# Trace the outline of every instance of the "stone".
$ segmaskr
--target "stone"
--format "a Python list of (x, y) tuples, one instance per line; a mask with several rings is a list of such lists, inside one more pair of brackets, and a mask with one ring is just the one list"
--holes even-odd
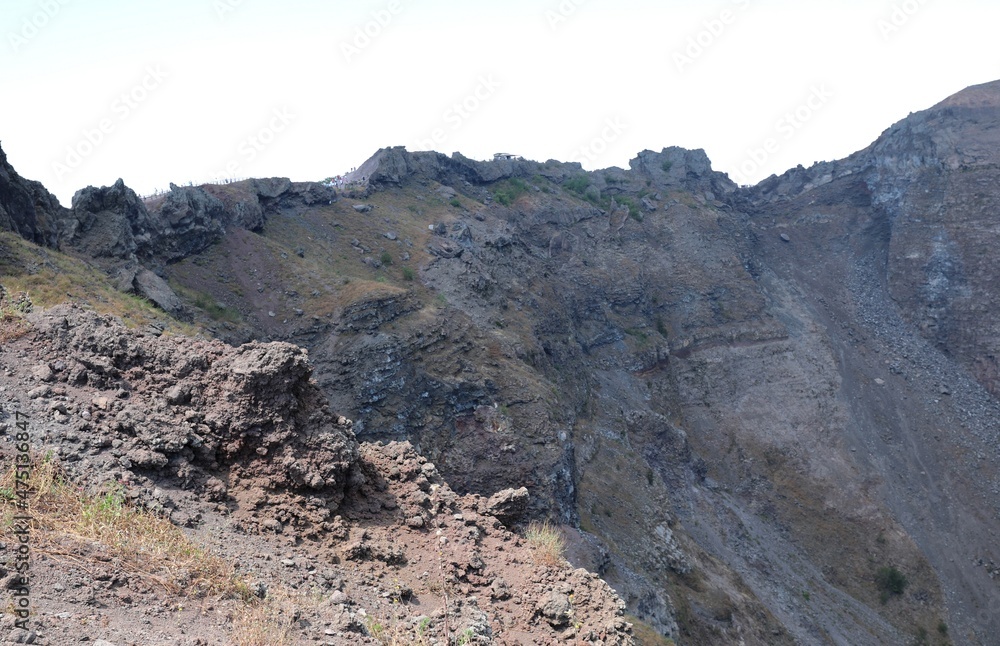
[(368, 204), (356, 204), (352, 206), (354, 210), (360, 213), (367, 213), (373, 210), (373, 206)]
[(39, 364), (32, 369), (32, 374), (35, 379), (45, 382), (52, 382), (55, 378), (55, 373), (48, 364)]
[(145, 468), (160, 469), (166, 466), (169, 462), (168, 458), (160, 452), (145, 449), (135, 449), (128, 452), (125, 457), (136, 467)]
[(144, 269), (136, 274), (134, 282), (135, 291), (152, 302), (161, 309), (172, 314), (180, 313), (183, 309), (183, 305), (179, 298), (169, 286), (167, 282), (151, 271)]
[(494, 516), (502, 523), (508, 526), (521, 518), (527, 510), (530, 497), (527, 488), (522, 487), (518, 489), (506, 489), (496, 493), (487, 500), (485, 507), (485, 513)]
[(539, 614), (546, 619), (551, 626), (556, 627), (564, 626), (569, 623), (572, 616), (572, 605), (568, 596), (560, 592), (554, 591), (541, 598), (536, 609)]
[(180, 384), (177, 384), (167, 389), (164, 395), (168, 403), (175, 405), (186, 403), (190, 400), (190, 389)]

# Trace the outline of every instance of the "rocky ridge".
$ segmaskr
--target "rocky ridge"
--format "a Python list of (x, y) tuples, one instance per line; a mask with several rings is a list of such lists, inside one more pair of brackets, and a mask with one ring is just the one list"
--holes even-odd
[[(308, 348), (318, 387), (333, 408), (354, 419), (353, 433), (370, 442), (410, 441), (459, 495), (487, 498), (500, 489), (528, 487), (527, 517), (555, 519), (565, 527), (572, 559), (605, 577), (624, 598), (630, 610), (660, 634), (685, 643), (988, 643), (997, 619), (987, 611), (995, 595), (997, 481), (995, 332), (992, 313), (995, 159), (992, 144), (1000, 99), (997, 83), (965, 91), (888, 129), (871, 147), (846, 159), (791, 171), (742, 189), (712, 169), (703, 151), (642, 151), (627, 169), (584, 172), (579, 165), (518, 160), (479, 162), (462, 157), (383, 148), (353, 175), (352, 201), (278, 201), (258, 230), (238, 225), (220, 236), (183, 215), (176, 221), (215, 243), (153, 269), (200, 298), (183, 297), (186, 309), (229, 340), (284, 339)], [(908, 584), (897, 594), (881, 589), (877, 573), (890, 566), (904, 573)], [(228, 204), (240, 201), (231, 189), (202, 187)], [(178, 193), (176, 214), (192, 201)]]
[[(262, 591), (287, 595), (289, 643), (380, 644), (382, 631), (397, 631), (440, 643), (450, 631), (452, 643), (514, 644), (528, 638), (602, 644), (631, 644), (630, 629), (623, 617), (624, 605), (597, 576), (556, 561), (539, 561), (527, 541), (506, 528), (523, 518), (528, 491), (510, 490), (488, 499), (454, 494), (434, 467), (406, 444), (357, 444), (349, 420), (332, 414), (313, 381), (306, 351), (286, 343), (253, 343), (236, 348), (219, 343), (130, 332), (113, 320), (69, 305), (30, 314), (31, 332), (0, 350), (0, 390), (4, 397), (0, 426), (9, 438), (15, 411), (30, 418), (32, 439), (39, 452), (50, 451), (82, 487), (119, 486), (138, 505), (163, 514), (221, 554), (240, 562), (240, 572)], [(185, 639), (173, 633), (163, 621), (172, 600), (141, 574), (97, 558), (98, 575), (44, 555), (68, 548), (61, 538), (44, 539), (32, 576), (36, 617), (31, 644), (56, 644), (84, 636), (120, 644), (137, 643), (131, 625), (142, 622), (158, 628), (143, 644), (222, 643), (238, 625), (238, 602), (219, 600), (211, 612), (185, 615)], [(14, 630), (9, 638), (20, 644), (28, 633)], [(321, 596), (323, 603), (308, 602), (307, 593)], [(5, 562), (5, 578), (12, 578), (12, 563)]]

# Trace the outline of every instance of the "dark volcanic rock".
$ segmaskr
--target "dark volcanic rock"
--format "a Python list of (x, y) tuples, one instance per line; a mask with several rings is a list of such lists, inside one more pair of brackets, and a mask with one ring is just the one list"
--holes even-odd
[(164, 228), (164, 238), (158, 245), (157, 254), (163, 256), (168, 260), (179, 260), (207, 248), (219, 240), (225, 231), (224, 223), (225, 213), (223, 202), (211, 195), (203, 187), (180, 187), (170, 184), (171, 190), (163, 201), (154, 208), (153, 214)]
[(488, 499), (485, 506), (485, 513), (492, 515), (508, 526), (520, 520), (527, 510), (530, 498), (528, 490), (523, 487), (519, 489), (508, 489), (498, 492)]
[(167, 282), (151, 271), (145, 269), (138, 272), (134, 280), (134, 286), (137, 293), (151, 301), (166, 312), (174, 314), (180, 313), (183, 309), (183, 304), (167, 283)]
[(5, 153), (0, 148), (0, 229), (12, 231), (24, 238), (39, 244), (55, 247), (58, 243), (59, 223), (69, 212), (59, 204), (58, 200), (39, 183), (21, 178), (9, 163)]
[[(316, 386), (310, 380), (312, 370), (304, 350), (286, 343), (253, 343), (235, 348), (216, 342), (139, 335), (124, 328), (120, 322), (69, 306), (61, 306), (33, 316), (36, 342), (52, 360), (70, 367), (59, 376), (68, 383), (120, 393), (118, 399), (95, 398), (87, 410), (90, 417), (73, 423), (88, 434), (94, 444), (121, 442), (118, 465), (111, 454), (101, 454), (93, 464), (70, 445), (63, 459), (91, 464), (94, 474), (109, 474), (119, 467), (134, 471), (135, 478), (150, 477), (159, 485), (198, 492), (213, 480), (223, 477), (233, 495), (246, 488), (280, 491), (283, 495), (322, 496), (331, 511), (344, 496), (350, 470), (357, 459), (358, 447), (348, 421), (333, 415)], [(308, 525), (318, 518), (311, 512), (295, 509), (295, 500), (288, 499), (293, 506), (287, 513)], [(170, 463), (170, 473), (155, 474)]]
[(100, 188), (88, 187), (77, 192), (73, 198), (72, 218), (65, 222), (62, 233), (62, 242), (90, 256), (99, 257), (127, 258), (136, 255), (147, 255), (151, 253), (154, 234), (153, 222), (140, 198), (119, 179), (113, 186)]

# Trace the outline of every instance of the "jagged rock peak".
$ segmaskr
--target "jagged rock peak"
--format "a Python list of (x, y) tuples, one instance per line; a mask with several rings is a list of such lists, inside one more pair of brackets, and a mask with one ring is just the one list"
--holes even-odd
[(402, 145), (379, 150), (350, 175), (351, 180), (364, 182), (375, 188), (387, 185), (398, 185), (413, 176), (421, 176), (444, 183), (452, 183), (463, 180), (473, 184), (482, 184), (498, 181), (509, 177), (526, 176), (536, 171), (540, 165), (536, 162), (519, 159), (504, 159), (492, 161), (479, 161), (470, 159), (456, 152), (450, 157), (434, 151), (409, 152)]
[(662, 149), (659, 153), (649, 150), (644, 150), (628, 163), (633, 171), (645, 175), (665, 183), (683, 185), (691, 190), (708, 191), (724, 195), (737, 190), (737, 185), (724, 174), (713, 170), (708, 156), (703, 149), (691, 150), (674, 146)]
[(56, 197), (46, 190), (41, 183), (22, 178), (10, 164), (4, 152), (0, 146), (0, 229), (14, 232), (24, 238), (39, 244), (56, 246), (58, 237), (58, 221), (65, 216), (66, 210), (59, 203)]
[(60, 237), (62, 241), (92, 256), (126, 258), (136, 254), (147, 254), (152, 239), (150, 215), (140, 197), (119, 178), (115, 184), (98, 188), (89, 186), (76, 192), (72, 200), (72, 216), (64, 221)]

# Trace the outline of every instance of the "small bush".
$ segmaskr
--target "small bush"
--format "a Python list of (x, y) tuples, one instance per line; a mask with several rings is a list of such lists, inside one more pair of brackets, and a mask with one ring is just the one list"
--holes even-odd
[(507, 206), (511, 205), (519, 197), (528, 191), (528, 185), (522, 180), (518, 178), (511, 178), (494, 190), (494, 199), (502, 205)]
[(537, 560), (541, 565), (555, 566), (562, 562), (565, 549), (565, 545), (561, 535), (556, 527), (547, 522), (542, 523), (531, 522), (524, 537), (534, 547)]
[(892, 595), (901, 595), (909, 583), (904, 574), (893, 566), (880, 567), (876, 573), (875, 578), (876, 584), (881, 593), (881, 599), (884, 604)]
[(622, 196), (617, 200), (620, 204), (628, 208), (630, 217), (639, 222), (643, 222), (643, 214), (641, 209), (630, 196)]
[(459, 208), (462, 206), (462, 205), (460, 201), (456, 196), (456, 198), (452, 198), (449, 203), (452, 207)]
[(385, 266), (392, 266), (393, 260), (391, 255), (387, 250), (381, 254), (380, 259), (381, 263)]
[(409, 281), (413, 281), (415, 277), (415, 273), (413, 269), (405, 266), (402, 270), (402, 276), (404, 280)]
[(672, 162), (670, 161), (664, 161), (661, 165), (661, 169), (665, 172), (670, 172), (670, 171), (672, 167)]
[(563, 185), (566, 189), (578, 194), (582, 196), (590, 184), (590, 181), (588, 177), (584, 175), (580, 175), (565, 181)]

